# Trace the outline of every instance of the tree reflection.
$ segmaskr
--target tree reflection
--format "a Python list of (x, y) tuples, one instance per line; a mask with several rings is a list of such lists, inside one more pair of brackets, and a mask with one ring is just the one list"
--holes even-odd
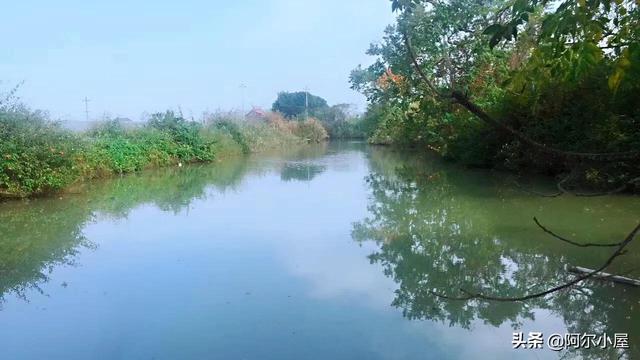
[(26, 300), (26, 290), (33, 289), (40, 291), (39, 284), (46, 282), (53, 267), (62, 264), (73, 264), (73, 259), (82, 246), (93, 246), (84, 237), (81, 230), (82, 225), (91, 219), (91, 212), (84, 202), (72, 201), (65, 204), (48, 199), (43, 201), (41, 206), (33, 206), (28, 203), (13, 204), (10, 211), (0, 211), (0, 270), (0, 305), (4, 295), (8, 293), (13, 293)]
[(156, 170), (100, 181), (91, 182), (74, 189), (74, 194), (66, 194), (59, 198), (18, 201), (1, 204), (0, 209), (0, 306), (5, 295), (13, 294), (26, 300), (28, 290), (33, 289), (42, 293), (40, 286), (49, 280), (49, 275), (58, 265), (74, 265), (75, 258), (83, 249), (96, 247), (83, 234), (84, 226), (98, 217), (122, 218), (127, 216), (131, 210), (143, 204), (151, 204), (164, 211), (176, 213), (188, 208), (194, 201), (207, 197), (209, 187), (221, 192), (235, 189), (247, 174), (268, 171), (280, 172), (280, 164), (240, 158), (212, 165), (192, 166), (181, 168)]
[(294, 180), (303, 181), (310, 181), (327, 170), (327, 166), (310, 163), (286, 163), (283, 168), (281, 172), (281, 179), (284, 181), (290, 181)]
[[(370, 156), (372, 171), (367, 180), (371, 190), (370, 216), (354, 225), (352, 236), (357, 242), (374, 241), (379, 249), (369, 256), (370, 262), (382, 265), (385, 274), (395, 280), (399, 287), (392, 305), (400, 309), (407, 318), (441, 321), (468, 329), (477, 319), (495, 327), (507, 322), (517, 329), (525, 319), (534, 319), (536, 309), (547, 309), (563, 318), (570, 332), (604, 333), (628, 332), (630, 339), (640, 339), (638, 300), (640, 296), (638, 289), (597, 281), (547, 297), (524, 302), (454, 301), (435, 296), (433, 292), (456, 297), (462, 288), (503, 297), (518, 296), (564, 282), (570, 276), (566, 269), (570, 265), (590, 266), (609, 255), (607, 250), (582, 250), (554, 242), (533, 225), (530, 219), (535, 215), (550, 217), (549, 209), (560, 202), (564, 224), (579, 229), (600, 222), (606, 212), (611, 218), (613, 213), (604, 208), (608, 204), (582, 199), (542, 199), (523, 195), (507, 186), (501, 177), (450, 167), (443, 163), (421, 159), (401, 159), (392, 152), (375, 149)], [(639, 209), (635, 202), (619, 204), (621, 211), (615, 214), (609, 227), (598, 227), (594, 233), (603, 242), (615, 240), (621, 230), (630, 226), (615, 228), (616, 223), (634, 224)], [(578, 355), (589, 358), (616, 358), (621, 354), (610, 350), (585, 350)], [(637, 245), (617, 271), (640, 260)], [(640, 344), (631, 342), (630, 354), (638, 355)]]

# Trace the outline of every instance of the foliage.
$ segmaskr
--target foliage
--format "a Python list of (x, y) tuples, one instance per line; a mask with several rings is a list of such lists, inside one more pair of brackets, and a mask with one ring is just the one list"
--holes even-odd
[(267, 112), (264, 120), (248, 122), (244, 121), (241, 114), (222, 114), (222, 116), (215, 116), (207, 120), (209, 129), (212, 129), (224, 136), (227, 135), (231, 137), (235, 143), (239, 145), (241, 153), (259, 152), (271, 148), (277, 148), (302, 142), (304, 140), (293, 134), (292, 129), (295, 125), (296, 121), (287, 120), (280, 113), (274, 112)]
[(240, 145), (242, 152), (246, 154), (250, 152), (250, 148), (246, 140), (241, 132), (239, 127), (236, 123), (229, 121), (216, 122), (215, 127), (218, 129), (228, 132), (231, 137), (236, 143)]
[(78, 137), (68, 131), (64, 130), (58, 125), (48, 121), (45, 113), (32, 111), (24, 107), (17, 107), (7, 111), (0, 111), (0, 197), (19, 197), (31, 194), (39, 194), (63, 187), (72, 182), (76, 176), (75, 159), (81, 147), (81, 142)]
[(108, 120), (84, 134), (75, 134), (50, 121), (44, 113), (31, 111), (21, 106), (13, 106), (0, 110), (0, 188), (0, 198), (24, 197), (55, 192), (64, 189), (81, 180), (133, 172), (156, 167), (190, 163), (209, 162), (226, 155), (245, 154), (271, 148), (311, 141), (317, 142), (326, 138), (326, 132), (317, 120), (310, 119), (305, 122), (291, 122), (283, 120), (277, 124), (242, 124), (229, 120), (213, 122), (206, 126), (192, 121), (187, 121), (181, 116), (169, 111), (152, 115), (146, 124), (137, 127), (125, 126), (116, 120)]
[(248, 144), (251, 152), (258, 152), (273, 148), (279, 148), (290, 145), (305, 142), (305, 139), (293, 134), (289, 128), (297, 123), (292, 121), (285, 124), (287, 124), (283, 129), (269, 124), (262, 123), (244, 127), (242, 128), (242, 132)]
[(368, 137), (365, 129), (364, 128), (364, 124), (359, 117), (357, 117), (352, 119), (337, 121), (329, 124), (325, 123), (325, 125), (329, 138), (342, 139), (364, 139)]
[[(640, 76), (640, 36), (640, 17), (639, 2), (630, 0), (597, 0), (563, 1), (556, 4), (548, 0), (517, 0), (503, 11), (504, 21), (498, 22), (485, 29), (485, 34), (490, 35), (490, 43), (493, 48), (503, 40), (514, 41), (523, 30), (530, 31), (532, 27), (536, 30), (538, 44), (532, 54), (532, 66), (549, 68), (554, 75), (564, 77), (568, 80), (576, 81), (603, 62), (610, 62), (605, 74), (598, 74), (607, 78), (609, 87), (612, 91), (617, 91), (621, 85), (635, 87)], [(531, 16), (543, 10), (541, 21)]]
[(20, 87), (22, 86), (23, 82), (21, 82), (14, 86), (10, 90), (0, 94), (0, 111), (16, 110), (17, 107), (20, 107), (19, 100), (17, 93)]
[[(417, 77), (409, 61), (403, 37), (405, 33), (410, 37), (426, 73), (433, 76), (437, 86), (461, 88), (467, 91), (473, 90), (481, 103), (490, 103), (502, 93), (499, 84), (506, 71), (507, 58), (503, 51), (490, 52), (484, 38), (479, 35), (490, 22), (490, 13), (499, 7), (500, 1), (481, 1), (454, 0), (449, 2), (437, 2), (437, 6), (419, 2), (412, 2), (411, 10), (400, 14), (397, 25), (386, 28), (383, 43), (371, 45), (367, 53), (378, 58), (373, 65), (366, 68), (358, 67), (351, 74), (352, 88), (363, 93), (371, 103), (368, 113), (375, 118), (377, 126), (370, 139), (373, 143), (420, 146), (438, 151), (444, 155), (457, 158), (471, 158), (465, 153), (478, 154), (472, 149), (466, 150), (459, 143), (468, 143), (477, 127), (474, 120), (464, 111), (426, 95), (427, 90)], [(481, 159), (473, 162), (480, 164), (485, 162)], [(463, 151), (453, 153), (454, 149)]]
[(305, 92), (280, 92), (276, 100), (272, 106), (272, 111), (282, 113), (285, 117), (290, 118), (300, 117), (305, 115), (305, 111), (308, 110), (308, 115), (313, 116), (329, 107), (326, 100), (318, 96)]
[(325, 140), (329, 137), (324, 127), (317, 119), (313, 118), (309, 118), (308, 120), (294, 123), (292, 130), (293, 134), (309, 142), (313, 142), (317, 143)]
[(354, 116), (352, 113), (352, 106), (349, 104), (337, 104), (332, 106), (318, 109), (314, 111), (313, 116), (325, 123), (330, 123), (341, 122), (346, 121)]
[(363, 139), (369, 137), (373, 129), (365, 122), (365, 118), (357, 114), (352, 109), (354, 108), (349, 104), (337, 104), (315, 113), (317, 119), (323, 124), (330, 138), (341, 139)]
[[(371, 126), (371, 122), (364, 121), (372, 119), (359, 116), (354, 112), (352, 104), (338, 104), (329, 106), (325, 100), (319, 97), (309, 94), (309, 112), (308, 116), (317, 120), (324, 128), (327, 135), (326, 137), (320, 130), (312, 137), (314, 142), (327, 137), (337, 139), (362, 139), (367, 138), (373, 133), (375, 126)], [(307, 120), (305, 117), (305, 92), (292, 93), (280, 92), (273, 106), (273, 112), (267, 114), (268, 121), (273, 124), (282, 124), (286, 117), (301, 120)], [(291, 132), (295, 130), (299, 133), (303, 131), (310, 130), (314, 125), (307, 124), (299, 126), (297, 130), (293, 127), (290, 128)], [(281, 115), (283, 119), (274, 119)]]
[[(617, 152), (640, 148), (640, 103), (636, 100), (640, 89), (640, 23), (640, 11), (636, 1), (591, 0), (554, 2), (543, 0), (452, 0), (448, 1), (392, 0), (392, 8), (399, 12), (396, 24), (387, 29), (382, 42), (371, 46), (367, 53), (377, 58), (374, 64), (366, 68), (358, 67), (351, 74), (352, 88), (366, 95), (378, 119), (372, 142), (427, 147), (449, 157), (479, 166), (503, 166), (513, 169), (530, 168), (552, 173), (568, 171), (567, 165), (529, 151), (522, 144), (479, 121), (467, 111), (454, 103), (440, 99), (429, 86), (440, 92), (460, 91), (495, 118), (538, 142), (569, 151), (586, 152)], [(602, 183), (615, 183), (640, 171), (637, 164), (619, 163), (591, 178)], [(410, 41), (421, 71), (431, 80), (432, 84), (426, 84), (411, 63), (404, 37)]]
[(176, 155), (179, 159), (187, 162), (198, 161), (211, 161), (215, 155), (211, 151), (213, 143), (202, 134), (202, 128), (201, 124), (191, 121), (187, 121), (181, 116), (177, 116), (171, 110), (164, 113), (153, 114), (147, 125), (149, 127), (169, 134), (174, 142), (178, 145)]

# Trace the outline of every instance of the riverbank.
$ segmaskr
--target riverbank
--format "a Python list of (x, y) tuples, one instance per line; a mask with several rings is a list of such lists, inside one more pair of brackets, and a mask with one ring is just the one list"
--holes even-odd
[(268, 149), (322, 141), (326, 138), (326, 132), (318, 122), (312, 119), (305, 122), (286, 121), (278, 117), (255, 123), (240, 122), (223, 119), (202, 123), (186, 120), (182, 116), (170, 111), (155, 114), (142, 126), (131, 128), (115, 120), (107, 121), (84, 133), (74, 133), (47, 119), (45, 114), (21, 108), (0, 112), (0, 195), (0, 200), (23, 198), (57, 193), (84, 181), (140, 171), (146, 169), (216, 161), (220, 158), (264, 151)]

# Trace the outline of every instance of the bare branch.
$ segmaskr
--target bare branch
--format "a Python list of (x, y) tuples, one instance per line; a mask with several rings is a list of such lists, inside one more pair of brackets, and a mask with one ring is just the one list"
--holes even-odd
[(458, 300), (465, 301), (475, 299), (502, 302), (507, 302), (524, 301), (545, 296), (558, 291), (566, 289), (598, 274), (604, 270), (612, 264), (616, 258), (622, 255), (626, 252), (625, 247), (632, 242), (640, 230), (640, 224), (638, 224), (619, 245), (615, 252), (598, 268), (592, 271), (563, 284), (551, 288), (541, 292), (515, 297), (503, 297), (471, 292), (464, 289), (459, 290), (465, 295), (458, 297), (453, 297), (430, 291), (431, 294), (443, 298), (451, 300)]
[(573, 175), (575, 172), (575, 168), (569, 175), (557, 184), (557, 186), (560, 192), (569, 194), (574, 196), (583, 197), (595, 197), (599, 196), (612, 195), (626, 190), (630, 186), (640, 181), (640, 177), (634, 178), (626, 182), (620, 186), (610, 190), (599, 192), (587, 193), (583, 193), (575, 192), (565, 189), (564, 185)]
[(509, 126), (493, 118), (477, 105), (468, 99), (468, 97), (459, 91), (453, 91), (450, 97), (469, 111), (485, 122), (511, 135), (526, 145), (535, 150), (542, 153), (565, 159), (587, 159), (597, 161), (630, 160), (640, 158), (640, 151), (617, 152), (609, 153), (588, 153), (571, 151), (567, 151), (548, 146), (538, 142)]
[(608, 195), (612, 195), (624, 191), (631, 185), (635, 183), (640, 182), (640, 177), (638, 177), (628, 181), (620, 186), (611, 190), (601, 192), (587, 193), (572, 193), (573, 195), (583, 197), (594, 197)]
[(435, 96), (440, 97), (444, 97), (438, 90), (434, 84), (430, 79), (424, 72), (418, 63), (417, 58), (413, 50), (413, 45), (412, 47), (411, 41), (407, 33), (403, 31), (403, 36), (405, 44), (407, 48), (408, 54), (413, 65), (416, 71), (420, 77), (427, 85), (434, 94)]
[(534, 190), (528, 189), (523, 186), (516, 180), (514, 180), (515, 185), (521, 190), (528, 193), (539, 196), (544, 197), (557, 197), (562, 195), (566, 192), (562, 191), (557, 191), (559, 192), (549, 194), (540, 192)]
[(543, 226), (536, 217), (532, 217), (537, 226), (539, 227), (546, 233), (561, 241), (580, 247), (611, 247), (620, 246), (621, 242), (604, 244), (596, 243), (579, 243), (568, 239), (557, 234)]
[(640, 151), (635, 151), (604, 153), (588, 153), (571, 151), (567, 151), (543, 144), (532, 139), (511, 127), (495, 119), (474, 103), (462, 92), (451, 89), (448, 95), (444, 94), (438, 90), (433, 81), (427, 76), (418, 63), (416, 55), (411, 44), (410, 38), (406, 32), (403, 32), (403, 37), (408, 54), (415, 70), (424, 83), (428, 86), (435, 96), (444, 99), (454, 101), (466, 108), (467, 110), (486, 123), (500, 130), (509, 134), (537, 152), (568, 160), (572, 160), (588, 159), (594, 161), (602, 161), (629, 160), (640, 159)]
[(576, 170), (575, 171), (575, 167), (570, 173), (569, 175), (568, 175), (562, 180), (556, 184), (556, 185), (560, 192), (565, 193), (571, 193), (564, 188), (564, 183), (565, 183), (572, 177)]

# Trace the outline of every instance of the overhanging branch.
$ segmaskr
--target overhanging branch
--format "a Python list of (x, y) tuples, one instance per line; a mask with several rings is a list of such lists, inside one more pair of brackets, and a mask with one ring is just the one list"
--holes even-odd
[(403, 31), (403, 36), (409, 57), (414, 67), (420, 78), (428, 87), (435, 96), (442, 99), (456, 102), (461, 105), (481, 120), (495, 128), (510, 135), (538, 153), (540, 153), (568, 160), (616, 161), (617, 160), (629, 160), (640, 159), (640, 151), (615, 152), (607, 153), (592, 153), (568, 151), (549, 146), (534, 140), (524, 134), (505, 124), (495, 119), (473, 102), (463, 93), (454, 89), (450, 89), (449, 92), (442, 92), (436, 87), (434, 82), (427, 76), (419, 64), (407, 33)]

